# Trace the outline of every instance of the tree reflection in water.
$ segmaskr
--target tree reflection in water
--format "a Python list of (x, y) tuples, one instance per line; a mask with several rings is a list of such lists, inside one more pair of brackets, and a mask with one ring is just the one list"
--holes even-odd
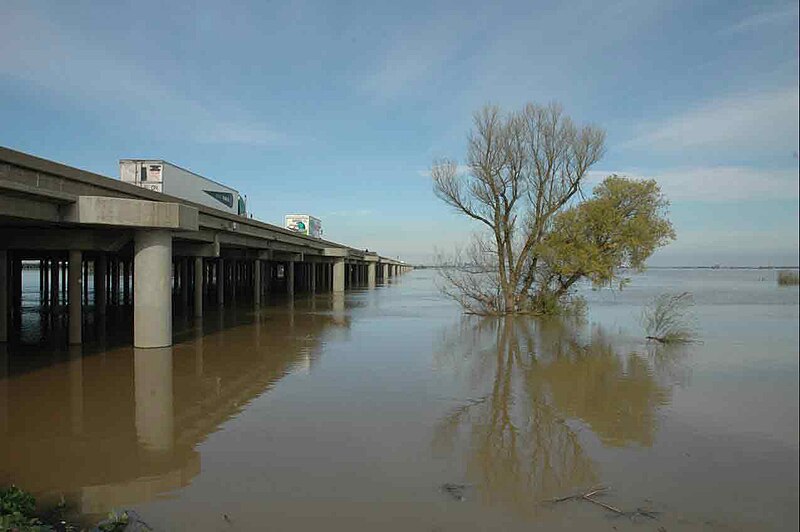
[(458, 327), (444, 335), (436, 356), (439, 364), (470, 372), (471, 389), (481, 392), (451, 410), (437, 423), (432, 447), (439, 454), (464, 453), (468, 481), (474, 484), (486, 502), (512, 505), (527, 512), (534, 512), (541, 501), (591, 486), (598, 482), (598, 468), (585, 449), (587, 439), (579, 434), (586, 428), (605, 446), (652, 446), (657, 426), (656, 411), (671, 400), (671, 388), (657, 374), (662, 367), (675, 373), (677, 365), (668, 361), (674, 355), (667, 351), (622, 354), (615, 348), (614, 339), (596, 326), (589, 331), (587, 341), (581, 342), (585, 327), (580, 321), (553, 320), (539, 321), (521, 317), (485, 319), (465, 318)]

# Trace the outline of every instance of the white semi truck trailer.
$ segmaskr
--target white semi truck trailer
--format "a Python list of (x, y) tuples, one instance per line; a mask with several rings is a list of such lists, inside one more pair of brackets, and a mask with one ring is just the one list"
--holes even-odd
[(236, 190), (189, 171), (163, 160), (141, 159), (121, 159), (120, 164), (120, 179), (125, 182), (131, 183), (150, 190), (163, 193), (230, 213), (247, 217), (246, 199)]
[(321, 220), (315, 217), (308, 215), (291, 214), (285, 216), (284, 225), (285, 228), (316, 238), (322, 238), (323, 233)]

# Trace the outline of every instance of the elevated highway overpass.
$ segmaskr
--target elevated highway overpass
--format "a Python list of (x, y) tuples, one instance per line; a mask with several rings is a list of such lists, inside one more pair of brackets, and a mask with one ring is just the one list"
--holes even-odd
[(85, 314), (90, 311), (102, 315), (110, 305), (133, 305), (133, 346), (152, 349), (172, 345), (172, 305), (201, 318), (204, 306), (249, 303), (258, 308), (273, 291), (292, 297), (298, 292), (339, 294), (356, 285), (371, 288), (411, 269), (403, 262), (331, 241), (309, 237), (264, 222), (235, 215), (0, 146), (0, 342), (6, 342), (20, 311), (23, 261), (38, 260), (42, 306), (67, 309), (70, 344), (80, 344)]

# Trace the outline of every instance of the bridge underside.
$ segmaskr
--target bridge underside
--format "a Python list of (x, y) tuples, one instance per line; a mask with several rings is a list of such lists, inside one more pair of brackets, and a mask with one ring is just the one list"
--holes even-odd
[(37, 276), (41, 308), (69, 314), (69, 344), (81, 344), (84, 314), (104, 315), (110, 306), (132, 306), (134, 347), (151, 348), (172, 345), (172, 308), (201, 318), (204, 307), (247, 304), (259, 307), (271, 293), (291, 298), (296, 293), (342, 292), (353, 287), (374, 287), (410, 269), (405, 264), (331, 242), (306, 237), (258, 221), (235, 216), (48, 161), (0, 148), (0, 342), (5, 342), (20, 320), (24, 271)]

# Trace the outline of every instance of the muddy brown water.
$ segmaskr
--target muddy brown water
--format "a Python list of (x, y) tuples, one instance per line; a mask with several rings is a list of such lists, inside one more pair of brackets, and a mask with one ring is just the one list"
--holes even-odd
[[(36, 286), (26, 284), (25, 311), (17, 341), (0, 349), (0, 485), (16, 483), (49, 504), (62, 498), (88, 524), (114, 509), (132, 509), (154, 530), (797, 530), (798, 522), (798, 288), (777, 286), (770, 271), (649, 270), (621, 293), (585, 291), (590, 309), (583, 320), (496, 320), (465, 317), (436, 291), (434, 272), (423, 269), (373, 290), (272, 302), (257, 313), (247, 308), (208, 311), (202, 323), (176, 317), (174, 347), (139, 351), (128, 347), (131, 327), (123, 311), (108, 316), (104, 334), (90, 333), (83, 348), (61, 349), (61, 325), (42, 318), (36, 303)], [(645, 343), (638, 319), (645, 301), (661, 291), (693, 291), (700, 342), (672, 348)], [(622, 511), (625, 516), (585, 500), (546, 501), (608, 486), (595, 499)]]

